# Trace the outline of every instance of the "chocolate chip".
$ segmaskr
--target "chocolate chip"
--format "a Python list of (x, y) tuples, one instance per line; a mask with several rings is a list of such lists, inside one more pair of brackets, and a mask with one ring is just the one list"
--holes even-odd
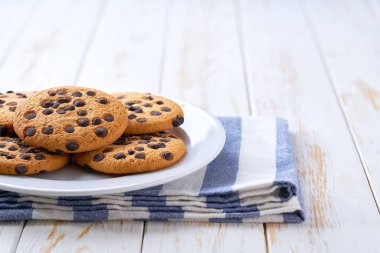
[(171, 108), (167, 107), (162, 107), (161, 110), (165, 112), (170, 112), (171, 110)]
[(7, 149), (10, 151), (15, 151), (19, 149), (15, 146), (12, 146)]
[(6, 147), (6, 144), (2, 143), (0, 143), (0, 148), (2, 148)]
[(103, 122), (102, 121), (100, 118), (96, 117), (92, 119), (92, 124), (95, 125), (99, 125)]
[(24, 132), (25, 135), (30, 137), (35, 135), (36, 131), (36, 129), (32, 127), (25, 129)]
[(146, 122), (146, 118), (138, 118), (136, 121), (140, 123), (142, 123)]
[(15, 159), (15, 156), (13, 155), (6, 155), (6, 159), (10, 160), (11, 159)]
[(153, 137), (148, 135), (147, 135), (144, 135), (140, 136), (141, 139), (145, 140), (149, 140)]
[(31, 155), (27, 154), (21, 154), (20, 157), (21, 159), (26, 160), (30, 160), (31, 159)]
[(109, 122), (113, 122), (114, 120), (114, 116), (110, 114), (106, 114), (108, 115), (104, 115), (103, 118), (105, 121)]
[(117, 99), (124, 99), (126, 97), (122, 95), (123, 96), (118, 96)]
[(46, 150), (42, 148), (31, 148), (30, 151), (32, 153), (39, 153), (47, 151)]
[(159, 141), (161, 142), (165, 142), (166, 143), (170, 141), (170, 139), (160, 138)]
[(50, 127), (45, 127), (42, 129), (42, 133), (48, 135), (52, 134), (54, 130), (53, 127), (48, 126)]
[(16, 173), (19, 174), (25, 174), (27, 171), (28, 170), (26, 166), (24, 165), (17, 165), (15, 168)]
[(10, 90), (5, 93), (14, 93), (14, 91)]
[(150, 115), (154, 116), (158, 116), (161, 115), (161, 112), (157, 111), (154, 111), (150, 112)]
[(177, 116), (177, 118), (173, 120), (172, 119), (172, 124), (174, 127), (178, 127), (182, 124), (184, 123), (184, 117), (180, 116)]
[(168, 160), (172, 160), (174, 157), (172, 153), (170, 152), (163, 152), (161, 155), (163, 159)]
[(128, 119), (134, 119), (138, 117), (134, 114), (130, 114), (129, 116), (128, 114)]
[(128, 110), (133, 112), (136, 113), (143, 113), (143, 110), (139, 107), (132, 106), (128, 108)]
[(97, 94), (93, 91), (88, 91), (85, 93), (89, 96), (94, 96)]
[(73, 95), (71, 96), (76, 97), (82, 97), (82, 93), (78, 91), (75, 92), (71, 94)]
[(108, 104), (109, 103), (108, 99), (101, 97), (103, 98), (100, 98), (96, 99), (96, 103), (97, 102), (101, 104)]
[(98, 137), (103, 137), (107, 136), (108, 132), (107, 128), (100, 127), (96, 129), (95, 132)]
[(44, 108), (48, 108), (54, 105), (54, 102), (50, 101), (51, 100), (45, 100), (47, 101), (43, 101), (41, 104), (42, 107)]
[(54, 103), (54, 106), (53, 104), (52, 108), (56, 109), (61, 105), (58, 103)]
[(0, 126), (0, 136), (4, 136), (8, 135), (9, 131), (8, 130), (5, 126)]
[(45, 109), (42, 113), (45, 115), (49, 115), (55, 112), (54, 111), (53, 109)]
[(141, 140), (137, 142), (139, 143), (137, 144), (147, 144), (151, 142), (148, 140)]
[(57, 149), (56, 148), (55, 153), (59, 155), (64, 155), (65, 154), (64, 151), (60, 150), (61, 149)]
[(141, 103), (140, 101), (128, 101), (124, 103), (125, 105), (132, 106), (136, 104)]
[(70, 151), (74, 151), (78, 149), (79, 148), (79, 144), (75, 143), (77, 142), (71, 141), (73, 142), (68, 142), (66, 145), (66, 149)]
[(64, 129), (65, 132), (68, 133), (73, 133), (75, 131), (74, 127), (70, 126), (66, 126)]
[(65, 103), (69, 103), (71, 100), (71, 98), (69, 97), (58, 97), (56, 100), (57, 103), (61, 104)]
[(66, 114), (66, 111), (62, 109), (60, 109), (56, 111), (58, 112), (56, 113), (61, 114)]
[(145, 149), (142, 147), (135, 147), (134, 149), (137, 151), (143, 151)]
[(4, 105), (0, 104), (0, 108), (3, 108), (3, 106)]
[(75, 110), (75, 106), (71, 105), (67, 106), (62, 110), (69, 111), (74, 111)]
[(105, 148), (102, 152), (104, 153), (108, 153), (113, 151), (113, 148)]
[(143, 104), (144, 107), (152, 107), (152, 104), (148, 103)]
[(83, 110), (81, 110), (77, 112), (77, 115), (80, 116), (86, 116), (87, 114), (87, 112)]
[(16, 108), (17, 107), (9, 107), (8, 110), (12, 112), (15, 112)]
[(82, 100), (75, 100), (73, 104), (74, 104), (74, 106), (78, 107), (82, 107), (86, 105), (86, 103)]
[(105, 157), (105, 155), (103, 154), (97, 154), (93, 157), (93, 161), (97, 162), (102, 161)]
[(4, 104), (6, 101), (5, 100), (1, 100), (0, 98), (0, 104)]
[(56, 94), (56, 92), (54, 91), (48, 91), (48, 94), (51, 96), (55, 96)]
[(176, 139), (178, 139), (178, 137), (174, 135), (169, 135), (169, 137)]
[(59, 89), (57, 92), (57, 94), (62, 95), (68, 94), (67, 93), (67, 91), (63, 89)]
[(164, 102), (160, 100), (155, 102), (157, 103), (156, 104), (160, 105), (164, 104)]
[(142, 98), (145, 100), (154, 100), (152, 96), (146, 96)]
[(130, 150), (129, 149), (128, 154), (131, 155), (135, 154), (135, 151), (134, 150)]
[(37, 160), (44, 160), (45, 158), (46, 157), (42, 154), (37, 154), (33, 157)]
[(122, 159), (126, 158), (126, 155), (122, 153), (118, 153), (114, 155), (114, 158), (117, 159)]
[(159, 142), (160, 143), (150, 144), (147, 146), (152, 149), (157, 149), (166, 147), (165, 143)]
[(81, 118), (77, 120), (77, 124), (82, 127), (87, 127), (90, 123), (88, 119), (84, 118)]
[(17, 104), (17, 102), (10, 102), (5, 105), (12, 106), (16, 106)]
[(145, 154), (139, 153), (138, 153), (133, 156), (137, 159), (145, 159)]
[(24, 115), (24, 117), (30, 120), (31, 119), (35, 118), (36, 117), (36, 113), (33, 111), (31, 112), (29, 112)]

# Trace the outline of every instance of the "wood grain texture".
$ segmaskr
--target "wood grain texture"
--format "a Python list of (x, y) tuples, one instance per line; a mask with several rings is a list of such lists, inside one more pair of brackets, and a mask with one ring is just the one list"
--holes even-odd
[(44, 253), (59, 252), (140, 252), (141, 244), (141, 239), (143, 230), (140, 222), (125, 222), (121, 221), (115, 222), (77, 223), (57, 221), (53, 222), (35, 221), (30, 221), (23, 231), (21, 239), (16, 252), (42, 252)]
[(38, 5), (39, 1), (22, 1), (4, 0), (0, 2), (0, 68), (7, 56), (16, 41), (18, 40), (20, 33), (24, 30), (27, 23), (31, 17), (34, 12), (35, 7)]
[[(219, 115), (247, 115), (249, 111), (244, 80), (244, 76), (237, 34), (237, 29), (232, 1), (171, 1), (170, 8), (168, 34), (165, 51), (161, 93), (165, 95), (181, 98), (204, 108), (210, 112)], [(182, 222), (148, 222), (144, 233), (143, 252), (247, 252), (253, 249), (257, 252), (265, 252), (265, 242), (263, 226), (259, 224), (226, 224)]]
[(292, 133), (296, 164), (299, 170), (306, 211), (306, 222), (299, 224), (273, 224), (267, 225), (269, 252), (354, 252), (363, 250), (373, 252), (377, 247), (376, 234), (380, 233), (379, 216), (365, 174), (339, 105), (310, 32), (302, 9), (297, 1), (258, 1), (240, 0), (239, 7), (241, 15), (242, 35), (253, 111), (257, 115), (278, 115), (288, 119)]
[(346, 112), (347, 118), (352, 129), (359, 151), (362, 156), (364, 166), (368, 169), (368, 178), (380, 207), (380, 137), (379, 133), (380, 125), (380, 25), (377, 21), (380, 17), (380, 12), (365, 1), (322, 1), (318, 2), (310, 1), (304, 6), (320, 48), (321, 53), (330, 71), (332, 81), (341, 100), (342, 105)]
[[(0, 69), (1, 80), (17, 80), (16, 84), (11, 89), (35, 90), (45, 87), (65, 83), (75, 83), (77, 73), (80, 68), (85, 52), (93, 31), (93, 27), (100, 17), (99, 12), (103, 7), (102, 1), (92, 1), (66, 1), (59, 1), (54, 4), (50, 1), (44, 1), (38, 7), (25, 31), (21, 37), (22, 42), (16, 44), (2, 69)], [(45, 221), (28, 221), (20, 239), (23, 223), (19, 223), (12, 226), (1, 226), (2, 231), (9, 233), (9, 235), (0, 236), (0, 241), (5, 240), (10, 241), (8, 252), (13, 252), (19, 238), (20, 240), (16, 252), (87, 252), (91, 251), (110, 252), (119, 252), (123, 251), (136, 252), (140, 251), (143, 226), (143, 222), (136, 222), (126, 223), (117, 221), (101, 223), (80, 223)], [(30, 63), (31, 69), (20, 69), (16, 66), (26, 67), (20, 52), (26, 52), (37, 50), (33, 53), (25, 55), (25, 61)], [(24, 70), (28, 73), (25, 79), (16, 75)], [(55, 33), (47, 42), (45, 38), (51, 33)], [(67, 17), (71, 18), (69, 22), (64, 22)], [(52, 63), (53, 67), (48, 64)]]
[(79, 84), (88, 85), (95, 88), (102, 88), (108, 92), (126, 91), (127, 90), (158, 92), (161, 70), (162, 52), (164, 40), (167, 1), (142, 0), (144, 1), (132, 0), (114, 0), (108, 2), (102, 21), (99, 25), (93, 42), (91, 45), (79, 78), (77, 82)]
[[(19, 1), (5, 0), (0, 2), (0, 69), (6, 59), (14, 44), (18, 39), (20, 33), (24, 30), (25, 26), (30, 19), (34, 9), (39, 3), (39, 1)], [(16, 248), (24, 226), (24, 221), (15, 221), (11, 222), (0, 222), (0, 243), (2, 252), (14, 252)], [(0, 85), (0, 92), (11, 89), (12, 87)]]
[(76, 77), (76, 73), (81, 63), (84, 50), (86, 48), (92, 28), (100, 10), (99, 6), (101, 2), (100, 0), (91, 1), (87, 0), (49, 1), (43, 0), (34, 11), (33, 16), (16, 42), (0, 70), (0, 87), (11, 87), (15, 90), (28, 90), (32, 88), (41, 88), (73, 83)]

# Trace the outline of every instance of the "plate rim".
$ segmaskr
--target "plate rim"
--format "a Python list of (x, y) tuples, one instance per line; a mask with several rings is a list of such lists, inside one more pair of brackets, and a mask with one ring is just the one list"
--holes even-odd
[[(139, 184), (130, 184), (127, 186), (118, 185), (114, 187), (100, 188), (90, 188), (78, 190), (76, 186), (75, 189), (65, 189), (59, 188), (59, 184), (67, 184), (69, 181), (61, 181), (49, 179), (33, 178), (36, 182), (48, 180), (52, 183), (56, 183), (58, 187), (54, 189), (41, 188), (37, 189), (35, 187), (15, 185), (0, 181), (0, 190), (9, 191), (18, 193), (38, 196), (57, 197), (63, 197), (70, 196), (74, 197), (83, 196), (95, 196), (128, 192), (142, 189), (152, 187), (163, 184), (182, 178), (203, 168), (218, 156), (224, 147), (226, 139), (226, 133), (224, 128), (219, 119), (209, 112), (193, 104), (180, 99), (175, 99), (165, 96), (179, 104), (187, 105), (201, 111), (209, 117), (211, 118), (221, 136), (217, 141), (215, 151), (209, 155), (209, 159), (202, 161), (199, 166), (194, 166), (194, 167), (181, 172), (175, 173), (165, 178), (162, 178), (157, 181), (153, 180)], [(99, 181), (105, 180), (120, 179), (124, 176), (116, 178), (99, 179)], [(82, 181), (71, 181), (71, 183), (74, 184), (84, 182)], [(23, 178), (17, 178), (23, 180), (29, 180), (28, 176)], [(145, 173), (135, 174), (133, 175), (144, 175)], [(148, 172), (149, 173), (154, 173), (160, 170)], [(11, 176), (9, 175), (0, 175), (1, 176)], [(112, 186), (112, 181), (109, 182)]]

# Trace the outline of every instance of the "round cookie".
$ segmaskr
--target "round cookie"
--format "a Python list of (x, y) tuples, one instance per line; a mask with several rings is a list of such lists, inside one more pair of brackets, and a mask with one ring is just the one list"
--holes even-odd
[(171, 129), (180, 126), (184, 121), (184, 115), (183, 111), (179, 105), (171, 100), (166, 98), (148, 93), (127, 92), (125, 93), (114, 93), (112, 95), (122, 102), (128, 111), (129, 124), (125, 132), (128, 134), (144, 134), (157, 132)]
[(13, 124), (13, 119), (15, 115), (16, 108), (23, 102), (31, 95), (35, 92), (22, 92), (24, 93), (18, 92), (8, 91), (5, 93), (0, 93), (0, 136), (6, 136), (10, 135), (14, 133)]
[(13, 174), (24, 175), (35, 174), (43, 172), (53, 171), (59, 169), (63, 167), (69, 163), (70, 159), (69, 155), (60, 155), (53, 153), (49, 152), (42, 148), (37, 148), (31, 147), (17, 137), (0, 137), (0, 174)]
[(30, 97), (17, 108), (14, 123), (14, 128), (17, 135), (27, 143), (32, 146), (38, 146), (57, 153), (76, 153), (95, 150), (113, 143), (124, 131), (128, 123), (128, 116), (126, 111), (122, 104), (112, 96), (101, 91), (89, 88), (67, 86), (48, 89), (37, 93)]
[(130, 135), (124, 134), (112, 145), (106, 147), (95, 151), (74, 155), (75, 162), (82, 166), (101, 172), (115, 174), (125, 174), (138, 173), (152, 171), (164, 168), (174, 164), (183, 157), (186, 151), (185, 142), (174, 134), (161, 132), (161, 133), (142, 135)]

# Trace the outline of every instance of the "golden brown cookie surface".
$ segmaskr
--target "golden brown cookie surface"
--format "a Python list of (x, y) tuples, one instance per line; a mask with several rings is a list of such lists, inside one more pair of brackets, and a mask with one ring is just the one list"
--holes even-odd
[(98, 90), (80, 87), (67, 86), (53, 88), (41, 91), (30, 97), (16, 109), (14, 124), (15, 133), (28, 144), (34, 146), (39, 146), (51, 151), (55, 152), (76, 153), (99, 149), (112, 143), (123, 133), (128, 123), (128, 118), (127, 113), (123, 105), (116, 99), (110, 95)]
[(0, 137), (0, 174), (17, 174), (22, 175), (35, 174), (43, 172), (47, 172), (56, 170), (65, 166), (70, 160), (69, 155), (60, 155), (49, 152), (42, 148), (35, 148), (31, 147), (27, 144), (16, 137)]
[(185, 155), (186, 151), (185, 143), (176, 135), (169, 133), (154, 133), (156, 134), (136, 135), (131, 135), (123, 134), (114, 144), (98, 150), (75, 155), (74, 158), (77, 163), (82, 166), (89, 167), (100, 172), (116, 174), (126, 174), (146, 172), (165, 168), (175, 163)]
[(23, 102), (31, 95), (34, 93), (32, 92), (18, 92), (8, 91), (5, 93), (0, 93), (0, 136), (6, 136), (11, 134), (14, 133), (13, 124), (13, 119), (15, 115), (16, 108)]
[(171, 129), (180, 126), (184, 121), (184, 113), (180, 106), (172, 100), (159, 96), (147, 93), (127, 92), (123, 93), (115, 93), (111, 95), (115, 96), (120, 101), (122, 102), (128, 111), (129, 124), (125, 132), (128, 134), (144, 134), (157, 132)]

